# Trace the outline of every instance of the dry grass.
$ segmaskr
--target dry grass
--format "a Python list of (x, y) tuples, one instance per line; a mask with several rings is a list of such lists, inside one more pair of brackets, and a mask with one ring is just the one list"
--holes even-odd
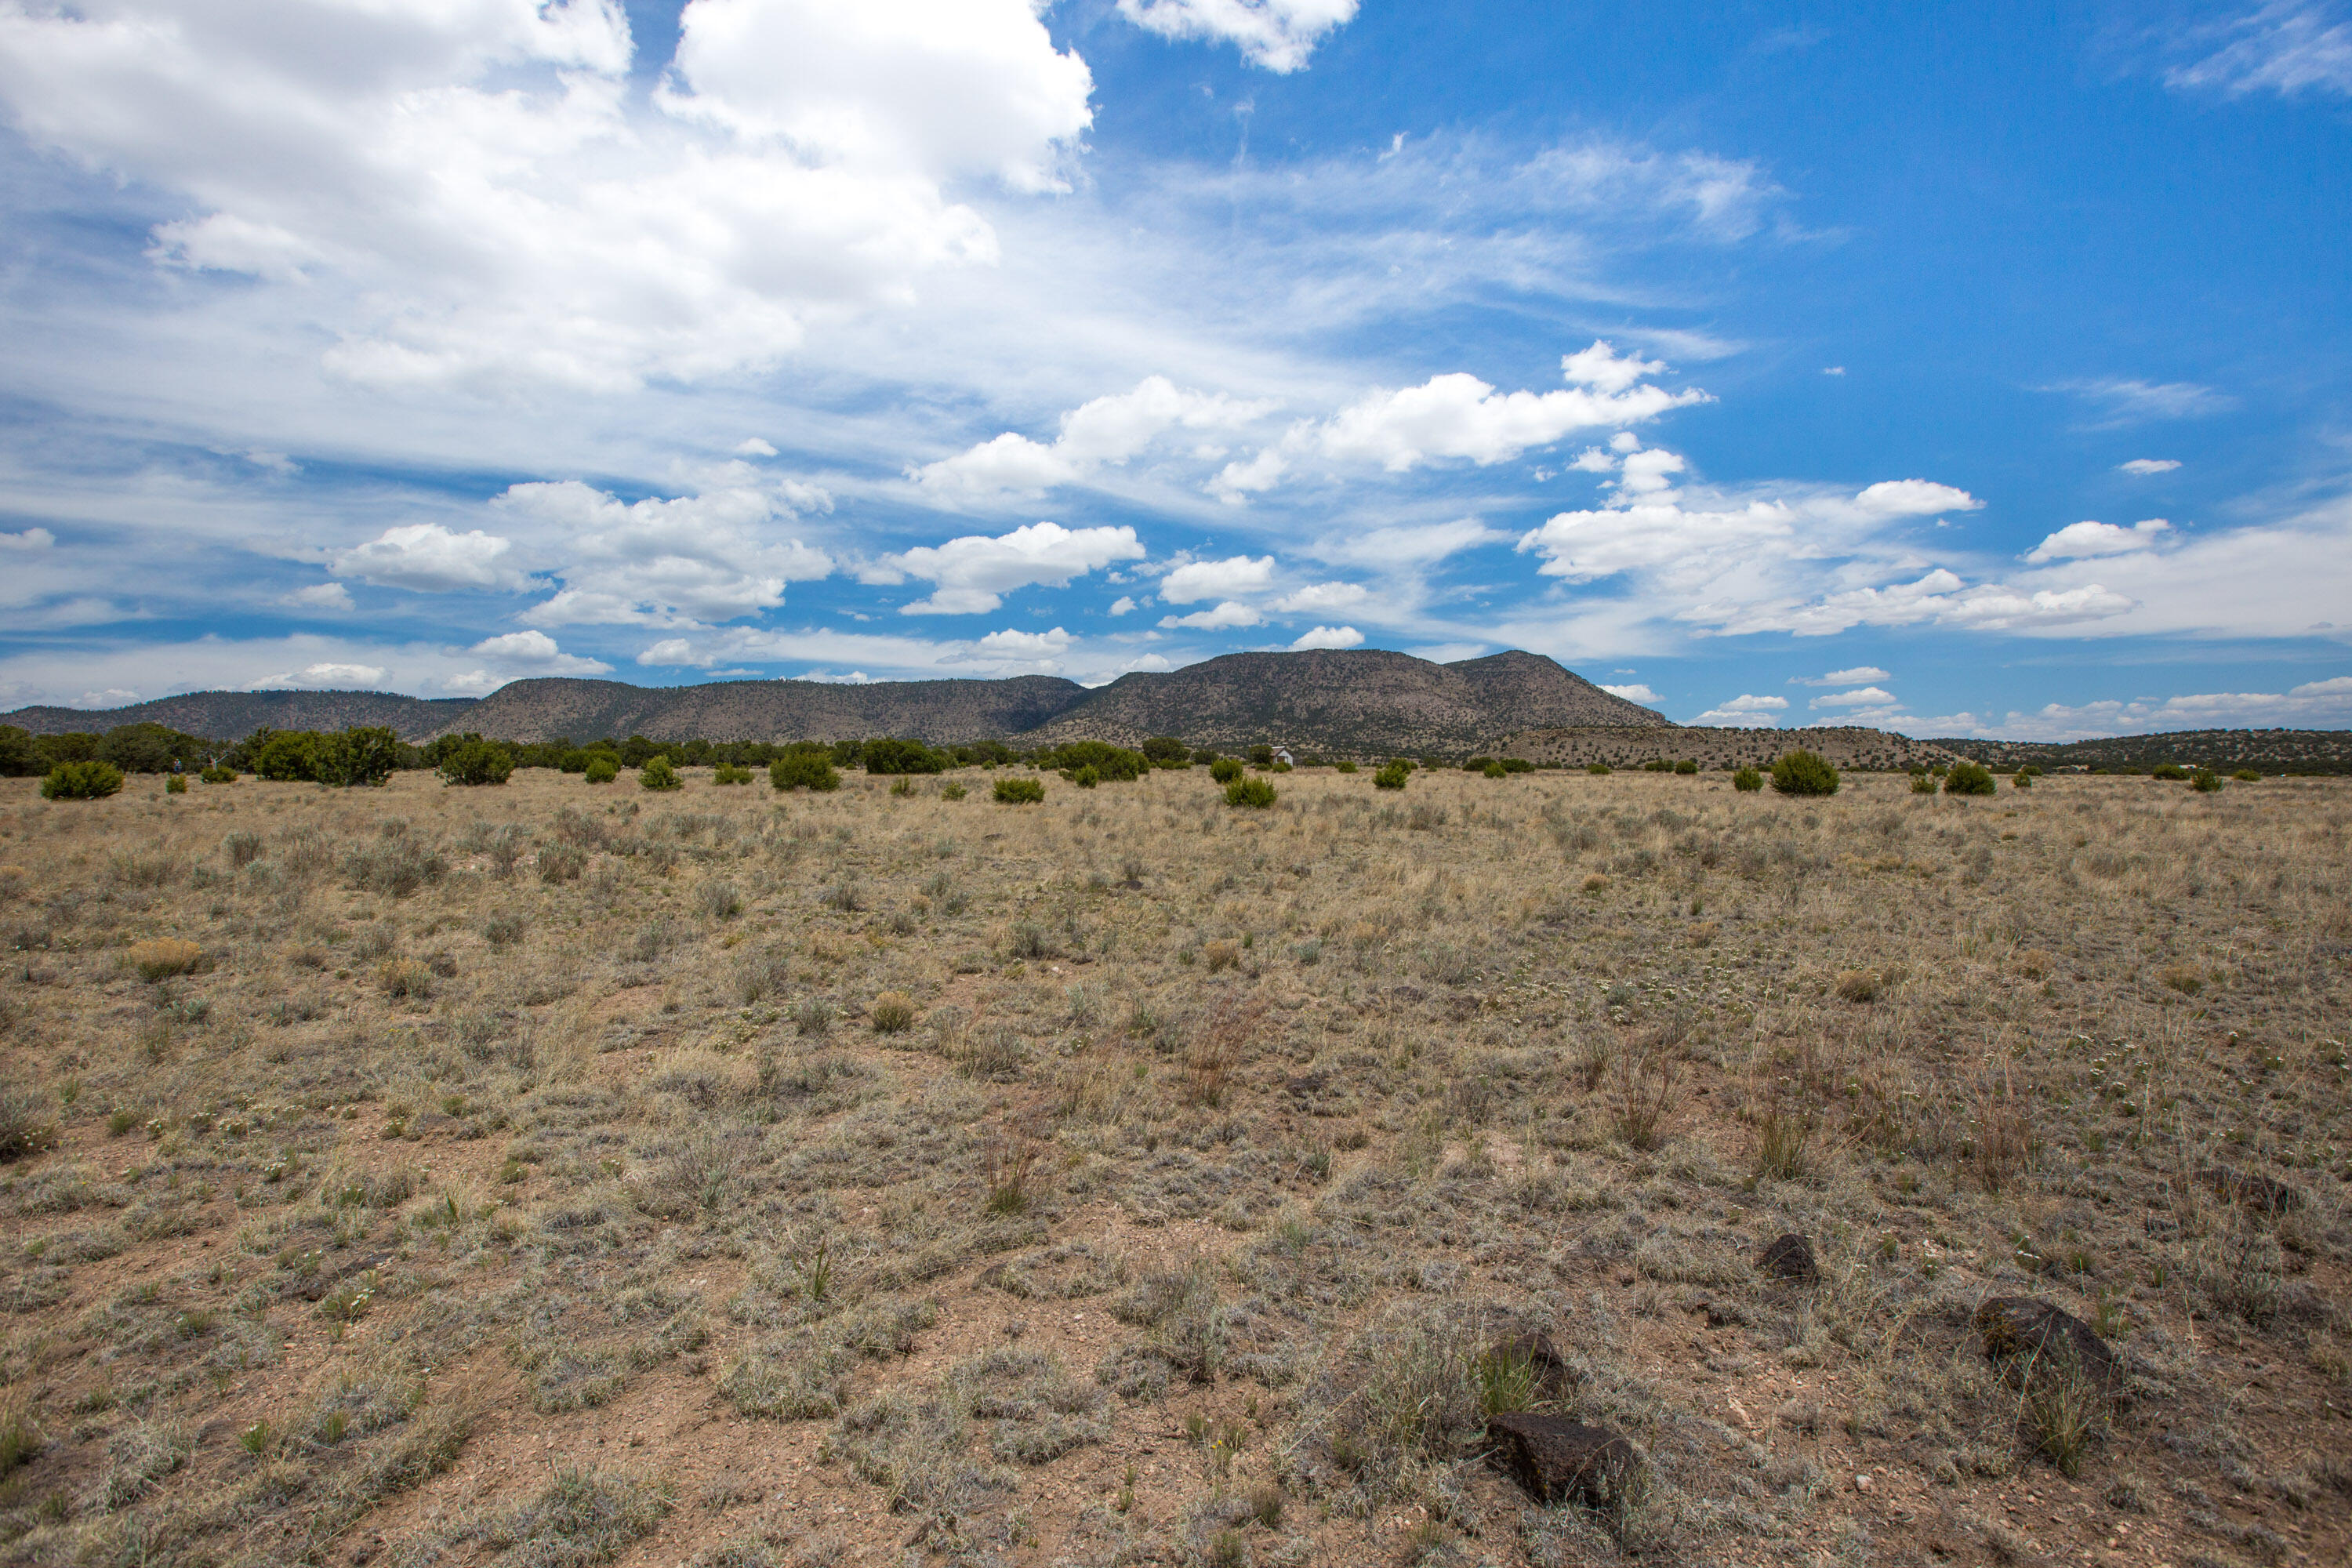
[[(2352, 1378), (2344, 1130), (2352, 787), (2284, 780), (2205, 795), (2145, 780), (2064, 778), (1971, 802), (1863, 776), (1826, 801), (1737, 794), (1727, 776), (1414, 773), (1403, 796), (1318, 769), (1286, 775), (1276, 808), (1236, 814), (1198, 769), (1013, 805), (852, 776), (832, 795), (687, 784), (669, 794), (524, 772), (504, 789), (443, 790), (420, 775), (354, 794), (256, 784), (45, 805), (24, 781), (0, 790), (0, 1558), (12, 1562), (1303, 1563), (1850, 1560), (2098, 1554), (2341, 1557), (2336, 1418)], [(1523, 1407), (1614, 1426), (1645, 1456), (1641, 1489), (1601, 1511), (1531, 1507), (1483, 1458), (1486, 1415)], [(2081, 1377), (2003, 1378), (1968, 1324), (1987, 1294), (2042, 1295), (2101, 1327), (2126, 1366), (2126, 1400)], [(1812, 1238), (1817, 1279), (1762, 1279), (1757, 1247), (1787, 1230)], [(1559, 1365), (1497, 1347), (1537, 1330), (1564, 1350)]]

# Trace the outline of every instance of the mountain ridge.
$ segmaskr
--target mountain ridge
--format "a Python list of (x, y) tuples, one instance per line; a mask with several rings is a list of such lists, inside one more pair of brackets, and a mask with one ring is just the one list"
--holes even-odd
[(1444, 665), (1389, 650), (1354, 649), (1227, 654), (1170, 672), (1131, 672), (1099, 689), (1049, 676), (838, 684), (798, 679), (716, 682), (668, 688), (559, 676), (516, 680), (480, 699), (420, 699), (384, 693), (277, 691), (192, 693), (109, 710), (37, 707), (0, 715), (0, 720), (45, 734), (151, 721), (216, 739), (237, 739), (259, 725), (292, 729), (383, 723), (412, 742), (464, 731), (515, 742), (642, 734), (652, 740), (835, 741), (889, 733), (947, 745), (988, 740), (1037, 745), (1086, 738), (1133, 744), (1152, 734), (1178, 734), (1194, 745), (1238, 746), (1263, 742), (1366, 753), (1464, 751), (1530, 721), (1670, 727), (1663, 716), (1608, 693), (1547, 658), (1517, 650)]

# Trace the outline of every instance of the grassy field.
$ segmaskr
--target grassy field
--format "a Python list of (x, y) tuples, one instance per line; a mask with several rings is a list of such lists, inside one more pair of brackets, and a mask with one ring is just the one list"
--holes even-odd
[[(0, 782), (0, 1562), (36, 1563), (2342, 1563), (2352, 1542), (2352, 1216), (2346, 1212), (2351, 784), (2269, 780), (2206, 795), (2145, 779), (2066, 778), (1966, 802), (1864, 777), (1826, 801), (1735, 795), (1723, 775), (1415, 775), (1402, 795), (1325, 772), (1285, 775), (1273, 810), (1233, 810), (1201, 769), (998, 805), (982, 773), (784, 796), (692, 773), (674, 795), (534, 772), (476, 791), (407, 773), (376, 792), (243, 783), (54, 805)], [(1532, 1408), (1608, 1425), (1639, 1457), (1600, 1503), (1538, 1504), (1486, 1457), (1487, 1415)], [(1989, 1296), (2043, 1297), (2097, 1329), (2117, 1364), (1990, 1363), (1973, 1315)], [(1811, 1279), (1759, 1268), (1759, 1250), (1785, 1232), (1810, 1238)]]

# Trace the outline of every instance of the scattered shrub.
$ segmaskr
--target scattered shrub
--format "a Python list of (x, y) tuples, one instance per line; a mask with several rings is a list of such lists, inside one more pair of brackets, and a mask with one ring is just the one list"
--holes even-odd
[(1498, 761), (1489, 760), (1479, 770), (1482, 776), (1491, 779), (1503, 779), (1508, 777), (1508, 770)]
[(1225, 786), (1224, 796), (1228, 805), (1255, 809), (1268, 808), (1275, 805), (1278, 797), (1274, 786), (1262, 778), (1240, 778), (1231, 782)]
[(820, 793), (836, 791), (840, 784), (840, 777), (828, 754), (821, 750), (797, 749), (770, 763), (769, 772), (772, 786), (780, 793), (800, 788)]
[(2150, 777), (2158, 780), (2176, 782), (2184, 782), (2190, 776), (2187, 769), (2178, 763), (2165, 763), (2155, 766), (2151, 769)]
[(2189, 781), (2191, 788), (2198, 793), (2204, 794), (2217, 793), (2225, 787), (2224, 782), (2219, 774), (2211, 769), (2200, 768), (2194, 773)]
[(469, 787), (500, 785), (508, 782), (515, 766), (513, 756), (505, 747), (490, 741), (472, 740), (446, 752), (437, 771), (446, 785)]
[(1093, 765), (1086, 765), (1076, 769), (1069, 776), (1072, 783), (1080, 788), (1090, 789), (1097, 787), (1100, 782), (1100, 774)]
[(224, 764), (215, 763), (204, 768), (198, 775), (201, 781), (208, 784), (235, 783), (239, 775), (236, 770)]
[(183, 774), (173, 774), (166, 777), (164, 787), (166, 794), (185, 794), (187, 790), (187, 782)]
[(2020, 790), (2029, 790), (2033, 786), (2034, 775), (2020, 770), (2012, 778), (2012, 788)]
[(613, 783), (617, 777), (620, 766), (617, 761), (609, 755), (596, 754), (586, 764), (583, 772), (583, 781), (590, 784), (602, 784)]
[(886, 737), (866, 740), (860, 750), (866, 773), (878, 775), (928, 774), (943, 773), (955, 764), (952, 755), (933, 750), (919, 741)]
[(1334, 772), (1343, 774), (1353, 774), (1359, 772), (1359, 765), (1351, 759), (1343, 758), (1334, 764)]
[(1877, 999), (1882, 988), (1882, 977), (1876, 971), (1864, 970), (1841, 971), (1835, 978), (1834, 988), (1839, 997), (1851, 1002), (1866, 1003)]
[(1952, 765), (1942, 786), (1946, 795), (1988, 796), (1996, 794), (1997, 785), (1994, 776), (1983, 764), (1969, 761), (1962, 761)]
[(1785, 753), (1772, 763), (1771, 782), (1776, 793), (1796, 796), (1825, 796), (1836, 795), (1840, 787), (1840, 777), (1836, 769), (1818, 754), (1801, 749)]
[(1740, 793), (1756, 793), (1761, 790), (1764, 781), (1762, 773), (1755, 767), (1742, 765), (1733, 774), (1732, 781), (1735, 790)]
[(643, 788), (650, 791), (662, 792), (677, 790), (683, 787), (683, 778), (666, 756), (657, 754), (648, 759), (639, 771), (638, 781)]
[(109, 763), (93, 761), (58, 763), (45, 777), (38, 790), (42, 798), (52, 800), (91, 800), (113, 795), (121, 790), (124, 782), (121, 771)]
[(876, 998), (869, 1012), (869, 1022), (874, 1033), (885, 1035), (901, 1034), (911, 1028), (916, 1019), (916, 1007), (912, 999), (904, 993), (893, 991), (883, 993)]
[(1245, 765), (1238, 759), (1220, 756), (1210, 764), (1212, 780), (1220, 784), (1228, 784), (1242, 777)]
[(940, 799), (950, 802), (962, 800), (967, 796), (968, 791), (961, 783), (950, 782), (941, 787), (939, 794)]
[(738, 785), (748, 784), (752, 782), (753, 774), (750, 768), (725, 763), (717, 765), (714, 771), (714, 784), (720, 785)]
[(14, 1084), (0, 1084), (0, 1163), (11, 1162), (52, 1148), (58, 1140), (55, 1124), (43, 1118), (41, 1098)]
[(999, 802), (1010, 804), (1034, 804), (1042, 802), (1045, 796), (1042, 782), (1030, 778), (1003, 778), (996, 781), (993, 789), (993, 798)]
[(1910, 775), (1909, 787), (1912, 794), (1918, 795), (1935, 795), (1938, 787), (1934, 776), (1926, 771), (1918, 771)]
[(1376, 788), (1383, 790), (1403, 790), (1406, 786), (1410, 771), (1403, 763), (1392, 761), (1377, 771), (1372, 779)]
[(2246, 783), (2260, 782), (2263, 776), (2258, 772), (2250, 768), (2242, 768), (2232, 773), (2230, 776), (2234, 780)]
[(1601, 762), (1587, 763), (1585, 770), (1588, 774), (1593, 776), (1606, 776), (1613, 771), (1610, 764)]
[(1694, 759), (1684, 759), (1675, 763), (1673, 771), (1678, 775), (1695, 775), (1700, 771), (1698, 763)]
[(171, 977), (194, 973), (205, 965), (205, 952), (196, 943), (175, 938), (160, 938), (134, 943), (128, 951), (127, 960), (142, 979), (151, 983)]

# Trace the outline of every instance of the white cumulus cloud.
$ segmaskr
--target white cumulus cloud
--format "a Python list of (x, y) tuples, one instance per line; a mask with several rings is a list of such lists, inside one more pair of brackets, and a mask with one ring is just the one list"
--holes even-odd
[(527, 668), (533, 674), (579, 676), (608, 673), (613, 667), (595, 659), (563, 654), (556, 641), (542, 631), (532, 629), (492, 637), (474, 644), (467, 652), (503, 667)]
[(1271, 609), (1286, 613), (1319, 613), (1347, 608), (1363, 603), (1369, 596), (1369, 591), (1359, 584), (1334, 581), (1306, 585), (1272, 602)]
[(513, 549), (510, 540), (476, 529), (459, 534), (437, 523), (419, 523), (392, 527), (372, 541), (333, 555), (331, 568), (339, 576), (354, 577), (378, 585), (424, 592), (520, 587), (524, 577), (505, 560)]
[(283, 602), (297, 608), (339, 612), (349, 611), (355, 606), (346, 586), (341, 582), (330, 582), (325, 584), (310, 585), (293, 591), (284, 595)]
[(1167, 37), (1234, 43), (1249, 63), (1282, 75), (1302, 69), (1322, 37), (1354, 18), (1360, 0), (1119, 0), (1118, 11), (1134, 24)]
[(1223, 598), (1263, 590), (1271, 584), (1275, 565), (1273, 555), (1255, 558), (1236, 556), (1215, 561), (1191, 561), (1171, 570), (1162, 579), (1159, 597), (1170, 604), (1189, 604), (1210, 598)]
[(1898, 703), (1895, 694), (1874, 685), (1829, 694), (1813, 699), (1811, 704), (1814, 709), (1843, 707), (1856, 708), (1883, 708)]
[(1675, 392), (1641, 382), (1665, 366), (1615, 353), (1604, 341), (1562, 361), (1568, 388), (1542, 394), (1522, 391), (1505, 394), (1466, 372), (1443, 374), (1418, 386), (1370, 395), (1297, 442), (1340, 461), (1375, 462), (1393, 473), (1437, 459), (1465, 459), (1483, 467), (1515, 458), (1528, 449), (1551, 445), (1576, 429), (1630, 426), (1674, 408), (1709, 400), (1696, 388)]
[(51, 549), (55, 543), (55, 536), (46, 528), (33, 527), (18, 531), (0, 531), (0, 550), (26, 552)]
[(2135, 458), (2117, 465), (2119, 471), (2138, 477), (2148, 477), (2175, 470), (2183, 466), (2179, 460), (2166, 458)]
[(1126, 464), (1171, 431), (1235, 429), (1261, 417), (1272, 405), (1182, 390), (1162, 375), (1147, 376), (1130, 392), (1094, 399), (1063, 416), (1057, 438), (1049, 445), (1008, 431), (953, 457), (913, 469), (909, 476), (927, 489), (949, 495), (984, 496), (1003, 492), (1034, 493), (1083, 480), (1103, 467)]
[(1600, 689), (1621, 699), (1646, 705), (1654, 704), (1662, 700), (1647, 684), (1633, 683), (1630, 684), (1602, 684)]
[(1689, 721), (1692, 725), (1716, 727), (1766, 727), (1778, 724), (1777, 715), (1790, 707), (1787, 700), (1770, 695), (1743, 694), (1727, 700)]
[(2051, 561), (2116, 555), (2152, 548), (2171, 526), (2166, 519), (2149, 519), (2127, 528), (2089, 520), (2071, 524), (2045, 537), (2024, 559), (2037, 564)]
[(386, 672), (383, 667), (353, 663), (322, 662), (310, 665), (300, 670), (268, 677), (255, 684), (255, 689), (279, 687), (296, 687), (320, 689), (370, 689), (383, 681)]
[(1364, 640), (1362, 634), (1351, 626), (1330, 626), (1318, 625), (1292, 642), (1289, 647), (1294, 649), (1346, 649), (1360, 646)]
[(588, 624), (681, 625), (722, 622), (780, 606), (790, 582), (822, 579), (835, 569), (831, 555), (795, 538), (772, 540), (772, 526), (795, 514), (782, 494), (747, 483), (672, 499), (651, 498), (630, 503), (581, 482), (569, 480), (513, 485), (493, 503), (501, 513), (532, 525), (562, 585), (554, 595), (523, 614), (526, 623), (541, 626)]
[(796, 347), (813, 313), (901, 305), (921, 276), (997, 259), (992, 226), (948, 187), (978, 177), (1031, 193), (1055, 189), (1092, 117), (1090, 72), (1076, 53), (1056, 51), (1029, 0), (690, 0), (680, 14), (677, 55), (650, 103), (629, 89), (635, 46), (619, 0), (444, 0), (400, 5), (310, 0), (89, 0), (69, 7), (0, 5), (0, 97), (22, 134), (85, 165), (169, 192), (191, 215), (157, 226), (151, 253), (159, 267), (247, 274), (332, 343), (324, 363), (341, 375), (376, 384), (533, 382), (607, 390), (759, 367)]
[(1164, 616), (1158, 625), (1166, 629), (1187, 628), (1204, 630), (1221, 630), (1257, 626), (1264, 618), (1256, 609), (1239, 602), (1227, 600), (1207, 610), (1181, 616)]
[(963, 536), (939, 546), (918, 547), (886, 559), (888, 568), (936, 584), (929, 597), (900, 607), (902, 614), (974, 614), (992, 612), (1001, 605), (1003, 594), (1028, 585), (1064, 586), (1073, 579), (1118, 561), (1142, 559), (1146, 552), (1131, 526), (1068, 529), (1051, 521), (1039, 521), (998, 536)]

